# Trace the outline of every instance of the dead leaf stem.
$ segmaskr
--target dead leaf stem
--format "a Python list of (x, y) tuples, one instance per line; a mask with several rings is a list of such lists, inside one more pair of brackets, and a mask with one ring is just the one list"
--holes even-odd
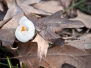
[(51, 68), (53, 67), (43, 58), (42, 58), (50, 67)]
[(27, 61), (31, 67), (32, 68), (33, 68), (33, 67), (30, 61), (27, 60)]
[(86, 67), (82, 62), (72, 55), (70, 56), (73, 57), (75, 59), (84, 66), (84, 68)]
[(91, 54), (79, 54), (81, 55), (75, 54), (46, 54), (49, 56), (58, 56), (56, 55), (61, 56), (72, 56), (70, 55), (77, 56), (91, 56)]

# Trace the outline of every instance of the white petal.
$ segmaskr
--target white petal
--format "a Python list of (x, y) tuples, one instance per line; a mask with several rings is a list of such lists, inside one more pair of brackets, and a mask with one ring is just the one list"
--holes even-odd
[(19, 23), (20, 25), (24, 23), (24, 22), (28, 20), (24, 15), (20, 20)]
[[(20, 24), (17, 28), (15, 32), (15, 35), (18, 40), (22, 42), (26, 42), (30, 40), (34, 37), (35, 33), (35, 28), (33, 23), (24, 16), (24, 18), (23, 16), (19, 23)], [(26, 31), (21, 31), (22, 26), (23, 26), (28, 30)]]

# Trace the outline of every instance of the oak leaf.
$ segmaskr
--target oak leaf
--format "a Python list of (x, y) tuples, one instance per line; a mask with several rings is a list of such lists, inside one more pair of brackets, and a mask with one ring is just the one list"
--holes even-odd
[(25, 43), (19, 43), (19, 55), (15, 58), (18, 58), (20, 61), (20, 63), (24, 62), (25, 66), (28, 68), (38, 68), (38, 66), (46, 68), (62, 68), (62, 65), (66, 63), (71, 65), (77, 68), (87, 68), (85, 67), (90, 68), (91, 56), (91, 51), (90, 54), (87, 50), (86, 52), (82, 50), (75, 48), (71, 46), (66, 45), (64, 46), (66, 47), (62, 48), (59, 46), (57, 46), (48, 50), (48, 53), (46, 57), (47, 58), (43, 57), (42, 59), (40, 63), (40, 65), (38, 62), (36, 52), (37, 46), (36, 45), (38, 44), (34, 43), (30, 43), (29, 42)]
[(91, 20), (91, 16), (81, 12), (81, 11), (78, 10), (77, 12), (78, 16), (74, 18), (69, 19), (72, 20), (78, 20), (83, 22), (81, 23), (83, 23), (85, 27), (90, 28), (91, 28), (91, 22), (90, 24)]
[[(79, 49), (69, 46), (65, 46), (64, 48), (60, 48), (60, 46), (57, 46), (53, 48), (48, 51), (47, 57), (42, 59), (42, 61), (40, 65), (41, 66), (45, 68), (62, 68), (62, 65), (66, 63), (71, 64), (69, 65), (75, 66), (72, 68), (87, 68), (85, 67), (90, 68), (91, 57), (91, 53), (89, 54), (88, 52), (86, 53), (83, 51)], [(66, 66), (70, 68), (72, 67)], [(91, 52), (91, 49), (90, 50)]]
[(66, 40), (64, 41), (68, 43), (66, 44), (77, 48), (83, 50), (87, 49), (91, 49), (91, 41), (90, 43), (91, 39), (91, 34), (85, 34), (83, 35), (78, 38), (76, 39), (78, 40)]
[[(36, 8), (46, 11), (46, 12), (54, 13), (60, 10), (63, 10), (63, 7), (59, 5), (59, 2), (58, 1), (42, 1), (33, 5)], [(50, 4), (51, 4), (51, 5)], [(50, 5), (50, 6), (49, 5)]]
[[(84, 27), (84, 25), (81, 21), (75, 20), (69, 20), (65, 18), (60, 17), (62, 16), (62, 11), (59, 11), (50, 16), (48, 16), (44, 18), (40, 19), (34, 23), (36, 29), (43, 38), (51, 43), (57, 42), (56, 41), (57, 39), (61, 39), (60, 42), (62, 42), (62, 38), (58, 35), (60, 34), (57, 34), (57, 32), (61, 32), (62, 29), (67, 28), (79, 28)], [(62, 45), (64, 43), (59, 43), (59, 45)], [(59, 42), (59, 41), (58, 40), (58, 42)]]
[[(48, 50), (48, 46), (50, 45), (48, 44), (49, 43), (44, 40), (40, 35), (37, 34), (34, 40), (31, 42), (30, 40), (29, 42), (23, 43), (20, 42), (20, 43), (18, 43), (18, 53), (20, 54), (18, 56), (15, 56), (20, 59), (20, 62), (24, 62), (28, 68), (30, 67), (30, 68), (32, 68), (32, 66), (36, 67), (36, 65), (34, 65), (36, 63), (38, 65), (40, 60), (41, 60), (43, 55), (46, 57), (47, 51)], [(33, 60), (33, 65), (31, 65), (32, 63), (31, 63), (31, 59), (32, 57), (31, 56), (35, 56), (35, 60)], [(30, 66), (29, 66), (30, 63)], [(39, 59), (39, 61), (38, 60)], [(26, 58), (26, 59), (25, 59)], [(34, 62), (35, 62), (35, 63)], [(36, 62), (37, 62), (37, 63)], [(28, 66), (29, 66), (29, 67)]]

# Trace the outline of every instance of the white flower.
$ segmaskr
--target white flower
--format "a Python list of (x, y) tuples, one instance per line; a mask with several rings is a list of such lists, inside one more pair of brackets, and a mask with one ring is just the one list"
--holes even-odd
[(15, 35), (18, 40), (22, 42), (26, 42), (30, 40), (34, 37), (35, 33), (35, 28), (33, 23), (24, 16), (20, 19), (19, 24), (20, 25), (16, 28)]

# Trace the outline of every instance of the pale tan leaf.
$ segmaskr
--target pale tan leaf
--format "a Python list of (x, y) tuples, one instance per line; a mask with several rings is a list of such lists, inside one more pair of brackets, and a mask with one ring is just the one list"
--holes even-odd
[(20, 17), (21, 19), (22, 14), (20, 15), (14, 16), (11, 20), (6, 23), (0, 30), (0, 35), (1, 33), (0, 37), (0, 41), (1, 40), (4, 46), (11, 45), (13, 45), (15, 38), (15, 29), (17, 28)]
[[(51, 15), (51, 13), (46, 12), (42, 10), (34, 8), (35, 7), (29, 6), (31, 5), (30, 1), (31, 2), (30, 0), (25, 1), (20, 0), (16, 0), (17, 4), (27, 16), (29, 14), (31, 13), (34, 13), (44, 15)], [(20, 2), (22, 1), (22, 3)]]
[(22, 4), (22, 2), (25, 6), (25, 4), (30, 5), (31, 4), (38, 3), (42, 0), (18, 0), (18, 2)]
[[(37, 68), (39, 64), (37, 53), (37, 48), (38, 50), (37, 43), (34, 43), (30, 41), (29, 41), (25, 43), (19, 42), (18, 45), (18, 55), (15, 57), (17, 58), (21, 61), (19, 62), (22, 63), (23, 62), (26, 67), (29, 68)], [(22, 65), (23, 64), (21, 64), (21, 65)]]
[[(37, 68), (39, 64), (39, 60), (41, 60), (43, 55), (46, 56), (49, 44), (48, 44), (49, 43), (44, 40), (40, 35), (37, 34), (35, 38), (33, 41), (29, 41), (25, 43), (20, 42), (18, 43), (18, 55), (15, 57), (18, 58), (20, 60), (20, 62), (24, 62), (25, 65), (27, 68)], [(40, 59), (38, 60), (38, 59)]]
[[(47, 57), (42, 59), (42, 61), (40, 65), (41, 66), (45, 68), (62, 68), (62, 65), (65, 63), (72, 64), (70, 65), (75, 66), (71, 68), (90, 68), (91, 57), (91, 53), (89, 54), (87, 54), (83, 51), (70, 46), (65, 46), (64, 49), (60, 49), (62, 48), (58, 46), (56, 47), (55, 47), (49, 50), (48, 53)], [(67, 66), (70, 68), (72, 67)]]
[[(9, 18), (13, 18), (12, 17), (17, 15), (23, 12), (27, 15), (30, 15), (28, 14), (33, 13), (45, 15), (51, 15), (51, 13), (46, 12), (42, 10), (34, 8), (35, 7), (30, 6), (30, 4), (33, 4), (39, 2), (41, 0), (32, 1), (34, 0), (29, 1), (31, 0), (23, 1), (25, 0), (5, 0), (6, 3), (9, 9), (8, 9), (7, 13), (4, 18), (4, 20)], [(12, 7), (11, 8), (11, 6), (12, 6)], [(12, 12), (12, 10), (13, 10), (13, 11)], [(12, 14), (11, 15), (11, 13), (12, 13)]]
[(66, 40), (64, 41), (68, 43), (66, 44), (77, 48), (83, 50), (87, 49), (91, 49), (91, 34), (85, 34), (83, 35), (78, 38), (76, 39), (78, 40), (72, 40), (74, 41), (70, 40)]
[(43, 58), (40, 63), (40, 65), (38, 61), (37, 54), (36, 55), (37, 51), (37, 43), (31, 43), (30, 41), (26, 43), (20, 43), (18, 44), (19, 48), (18, 50), (19, 54), (19, 55), (15, 57), (18, 58), (20, 61), (21, 64), (23, 62), (27, 68), (38, 68), (38, 66), (41, 66), (47, 68), (62, 68), (62, 66), (65, 62), (66, 63), (70, 64), (77, 68), (87, 68), (85, 67), (90, 68), (91, 56), (91, 49), (89, 50), (90, 52), (85, 53), (85, 52), (81, 50), (74, 47), (72, 47), (67, 45), (66, 44), (64, 48), (62, 48), (59, 46), (57, 46), (53, 48), (49, 49), (48, 53), (46, 57), (47, 58)]
[(2, 2), (0, 2), (0, 11), (2, 11), (3, 13), (4, 9)]
[[(57, 1), (42, 1), (34, 5), (34, 7), (48, 12), (53, 13), (54, 13), (60, 10), (63, 10), (63, 7), (59, 5), (59, 2)], [(50, 6), (49, 7), (49, 5), (50, 5)]]
[(70, 19), (73, 20), (78, 20), (82, 21), (84, 25), (88, 28), (91, 28), (91, 16), (83, 13), (82, 12), (78, 10), (77, 12), (78, 16), (75, 18)]
[[(12, 18), (13, 16), (17, 16), (17, 15), (22, 13), (22, 11), (17, 5), (15, 1), (16, 0), (6, 0), (6, 2), (8, 6), (9, 9), (8, 10), (4, 18), (4, 20), (9, 19), (7, 18)], [(12, 7), (11, 8), (11, 6), (12, 6)]]
[(47, 51), (49, 46), (48, 42), (43, 39), (38, 33), (37, 35), (33, 41), (33, 42), (37, 42), (38, 48), (38, 57), (41, 59), (43, 55), (46, 57)]
[[(67, 28), (79, 28), (84, 27), (84, 24), (80, 21), (76, 20), (72, 21), (74, 20), (70, 20), (63, 18), (61, 18), (62, 12), (63, 11), (58, 11), (52, 15), (49, 16), (38, 20), (38, 21), (34, 23), (35, 25), (36, 30), (40, 32), (38, 33), (46, 40), (52, 43), (55, 43), (51, 40), (55, 40), (56, 42), (56, 39), (61, 39), (61, 37), (60, 37), (58, 33), (57, 35), (57, 32), (61, 32), (62, 29)], [(62, 41), (63, 40), (59, 41), (62, 42)], [(58, 44), (61, 45), (63, 44)]]
[(6, 8), (1, 0), (0, 2), (0, 21), (3, 20), (4, 17), (7, 11), (7, 6)]

